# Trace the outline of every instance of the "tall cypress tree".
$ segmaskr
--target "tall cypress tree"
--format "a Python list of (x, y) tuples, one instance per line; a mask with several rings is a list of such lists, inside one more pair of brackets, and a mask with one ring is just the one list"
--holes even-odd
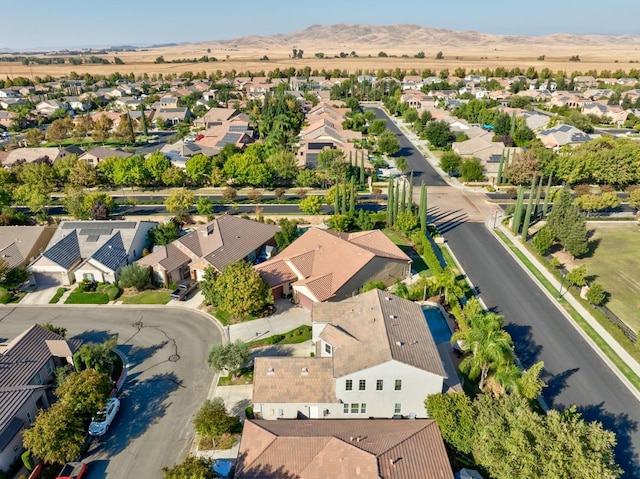
[(424, 236), (426, 234), (427, 226), (427, 207), (426, 192), (426, 188), (423, 180), (421, 185), (419, 213), (420, 219), (421, 232)]
[(548, 212), (548, 207), (550, 196), (551, 187), (552, 181), (552, 175), (549, 175), (547, 186), (545, 192), (545, 196), (543, 204), (542, 215), (543, 217), (547, 216)]
[(394, 183), (392, 178), (390, 178), (389, 181), (387, 193), (387, 224), (390, 228), (393, 224), (393, 209), (394, 187)]
[(350, 188), (349, 209), (349, 216), (353, 217), (355, 214), (356, 194), (355, 177), (351, 176)]
[(526, 212), (524, 218), (523, 226), (522, 231), (522, 240), (526, 242), (528, 234), (528, 230), (530, 223), (532, 210), (534, 202), (534, 191), (536, 184), (537, 179), (534, 173), (532, 180)]
[(523, 207), (524, 189), (522, 186), (519, 186), (518, 189), (517, 199), (515, 208), (514, 215), (512, 222), (512, 230), (514, 234), (518, 234), (520, 229), (520, 225), (522, 220)]
[(148, 136), (148, 130), (147, 119), (145, 114), (145, 110), (144, 103), (141, 103), (139, 109), (141, 113), (141, 126), (142, 132), (145, 137)]
[(407, 189), (406, 180), (403, 180), (402, 185), (402, 194), (400, 211), (402, 212), (406, 212), (407, 210), (407, 197), (406, 199), (407, 193)]
[(501, 154), (499, 165), (496, 177), (496, 183), (498, 184), (502, 184), (502, 178), (505, 156), (504, 149)]
[(366, 184), (365, 183), (365, 177), (364, 156), (364, 150), (360, 150), (360, 174), (359, 183), (362, 185)]
[(534, 211), (534, 217), (537, 217), (540, 211), (540, 207), (539, 209), (540, 203), (542, 190), (543, 182), (543, 175), (541, 175), (537, 191), (535, 204)]
[(394, 199), (393, 220), (393, 225), (395, 225), (398, 216), (399, 210), (399, 197), (400, 189), (399, 185), (395, 185)]
[(413, 170), (411, 170), (410, 175), (409, 186), (408, 203), (409, 207), (408, 211), (413, 213), (414, 209), (414, 203), (413, 199), (414, 187), (414, 175)]
[(349, 162), (350, 166), (353, 166), (352, 151), (350, 151), (349, 154)]
[(347, 196), (346, 177), (345, 180), (342, 190), (341, 201), (341, 214), (346, 214), (347, 208)]
[(339, 180), (337, 177), (336, 180), (334, 194), (334, 214), (337, 215), (340, 213), (339, 207), (340, 197), (340, 187)]

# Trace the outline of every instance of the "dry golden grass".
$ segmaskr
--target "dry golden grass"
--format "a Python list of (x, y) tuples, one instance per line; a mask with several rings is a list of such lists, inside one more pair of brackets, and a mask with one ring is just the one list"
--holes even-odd
[[(218, 42), (180, 45), (106, 55), (111, 62), (116, 54), (124, 61), (125, 65), (28, 65), (0, 62), (0, 77), (10, 76), (41, 77), (47, 74), (57, 77), (67, 75), (71, 72), (109, 75), (114, 72), (141, 74), (175, 73), (179, 75), (187, 71), (212, 73), (216, 71), (256, 72), (293, 67), (300, 70), (307, 66), (314, 70), (346, 70), (352, 73), (361, 70), (396, 69), (421, 71), (428, 68), (438, 71), (445, 69), (452, 71), (459, 67), (478, 70), (500, 66), (510, 69), (516, 67), (523, 69), (533, 65), (539, 70), (546, 67), (554, 71), (565, 71), (570, 74), (574, 71), (609, 70), (639, 68), (640, 52), (636, 41), (601, 43), (586, 36), (584, 44), (577, 43), (574, 36), (564, 44), (533, 37), (529, 43), (521, 39), (511, 43), (508, 37), (491, 36), (491, 41), (475, 42), (460, 35), (456, 41), (445, 44), (414, 42), (404, 39), (401, 44), (385, 36), (379, 36), (369, 43), (354, 41), (347, 44), (333, 40), (311, 40), (297, 37), (296, 47), (305, 51), (303, 59), (291, 59), (291, 42), (278, 43), (278, 38), (239, 40), (244, 43)], [(167, 60), (199, 58), (205, 55), (217, 57), (218, 62), (200, 63), (175, 63), (154, 64), (155, 59), (161, 55)], [(341, 52), (357, 52), (358, 58), (334, 58)], [(441, 50), (445, 56), (444, 60), (435, 60), (435, 54)], [(427, 58), (417, 59), (412, 56), (423, 50)], [(569, 57), (579, 55), (581, 62), (569, 62)], [(322, 51), (328, 58), (320, 59), (313, 55)], [(390, 57), (378, 57), (379, 51), (385, 51)], [(536, 59), (542, 55), (546, 56), (544, 62)], [(265, 55), (269, 57), (268, 61), (258, 60)]]

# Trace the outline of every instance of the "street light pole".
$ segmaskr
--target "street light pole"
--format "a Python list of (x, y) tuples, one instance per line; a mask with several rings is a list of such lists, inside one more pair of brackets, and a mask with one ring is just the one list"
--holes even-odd
[(558, 300), (562, 299), (562, 290), (564, 281), (566, 274), (562, 274), (562, 277), (558, 294), (557, 298)]

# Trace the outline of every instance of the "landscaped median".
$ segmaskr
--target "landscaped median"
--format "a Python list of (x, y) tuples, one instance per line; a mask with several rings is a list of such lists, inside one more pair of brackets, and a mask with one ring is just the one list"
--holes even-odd
[[(640, 378), (620, 357), (614, 350), (594, 329), (563, 296), (558, 302), (582, 330), (633, 386), (636, 390), (640, 391)], [(505, 245), (552, 296), (557, 296), (558, 288), (550, 282), (547, 278), (514, 243), (510, 237), (496, 228), (495, 233)], [(619, 328), (607, 320), (595, 317), (599, 323), (634, 359), (638, 360), (639, 353)], [(559, 282), (561, 278), (557, 278)]]

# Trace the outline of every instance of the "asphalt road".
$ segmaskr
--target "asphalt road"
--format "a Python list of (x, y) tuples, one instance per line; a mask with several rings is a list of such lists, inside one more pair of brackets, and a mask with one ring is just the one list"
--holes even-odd
[[(444, 221), (439, 226), (453, 252), (489, 309), (505, 316), (505, 329), (513, 336), (516, 353), (526, 368), (539, 361), (545, 362), (544, 379), (549, 384), (542, 394), (549, 405), (561, 410), (575, 404), (587, 420), (601, 421), (605, 428), (615, 431), (617, 436), (616, 459), (625, 472), (624, 478), (640, 477), (640, 463), (638, 459), (640, 448), (640, 433), (637, 426), (640, 421), (640, 404), (556, 307), (490, 233), (482, 222)], [(407, 140), (401, 135), (402, 153), (415, 171), (420, 171), (428, 185), (442, 186), (442, 178), (433, 179), (437, 174), (418, 151), (406, 145)], [(375, 113), (381, 118), (386, 118), (379, 110)], [(398, 131), (389, 123), (391, 130)]]
[(86, 456), (81, 459), (89, 464), (87, 479), (124, 478), (155, 479), (162, 476), (161, 468), (181, 461), (188, 453), (193, 437), (192, 417), (207, 397), (214, 375), (205, 362), (211, 344), (221, 344), (220, 330), (207, 318), (197, 313), (181, 308), (125, 308), (114, 306), (72, 307), (39, 307), (1, 307), (0, 312), (0, 339), (12, 339), (34, 323), (48, 322), (67, 328), (67, 337), (99, 342), (114, 334), (118, 334), (118, 347), (128, 358), (130, 364), (128, 377), (121, 395), (121, 409), (108, 433), (102, 439), (94, 439)]

